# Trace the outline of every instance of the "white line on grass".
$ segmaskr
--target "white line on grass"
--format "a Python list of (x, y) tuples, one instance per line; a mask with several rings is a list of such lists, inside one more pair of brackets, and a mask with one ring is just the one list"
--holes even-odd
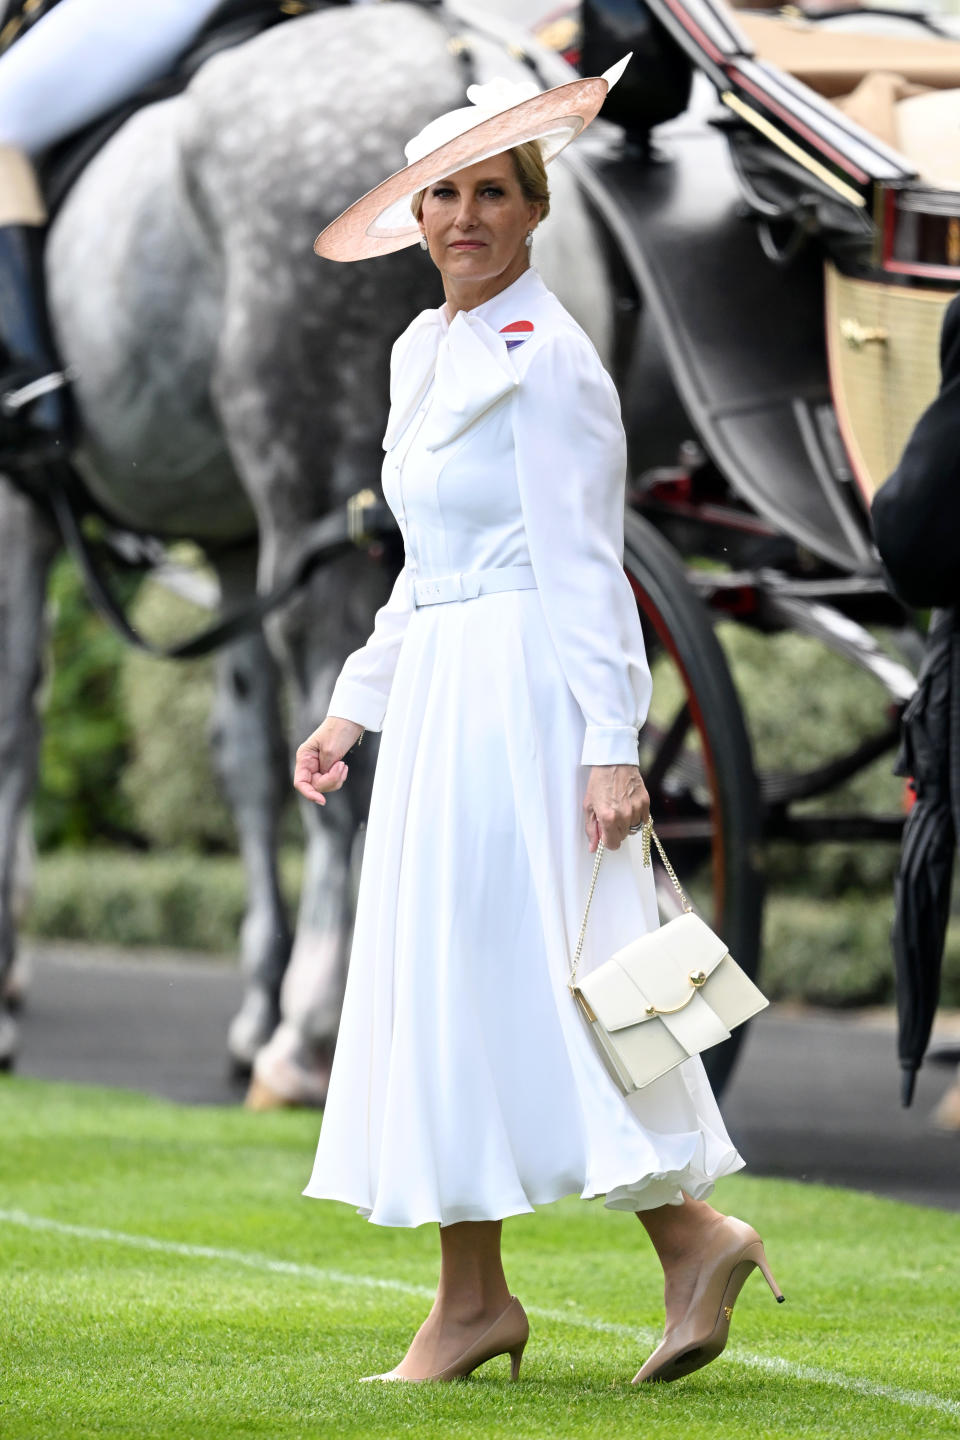
[[(0, 1223), (183, 1257), (226, 1262), (262, 1272), (291, 1275), (317, 1281), (325, 1285), (341, 1285), (388, 1291), (433, 1300), (434, 1289), (402, 1281), (349, 1273), (242, 1251), (194, 1244), (63, 1222), (17, 1210), (0, 1209)], [(960, 1403), (931, 1393), (888, 1385), (815, 1366), (794, 1363), (780, 1357), (762, 1356), (734, 1345), (729, 1347), (727, 1355), (741, 1365), (788, 1378), (826, 1385), (916, 1409), (926, 1409), (960, 1417)], [(527, 1306), (528, 1315), (555, 1323), (626, 1338), (646, 1347), (660, 1337), (652, 1331), (564, 1311)]]

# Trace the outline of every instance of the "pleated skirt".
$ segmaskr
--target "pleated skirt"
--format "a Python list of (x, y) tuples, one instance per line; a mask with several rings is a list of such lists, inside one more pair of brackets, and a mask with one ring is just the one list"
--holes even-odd
[[(363, 856), (355, 930), (340, 1030), (314, 1167), (304, 1195), (348, 1202), (373, 1223), (390, 1226), (502, 1219), (569, 1194), (604, 1197), (611, 1208), (638, 1210), (708, 1195), (717, 1179), (742, 1168), (698, 1057), (626, 1099), (610, 1080), (566, 986), (593, 863), (585, 836), (582, 803), (589, 769), (579, 763), (585, 728), (549, 635), (537, 590), (427, 607), (413, 613), (403, 642), (384, 724)], [(582, 974), (658, 923), (653, 872), (641, 866), (639, 840), (630, 840), (602, 861), (584, 946)]]

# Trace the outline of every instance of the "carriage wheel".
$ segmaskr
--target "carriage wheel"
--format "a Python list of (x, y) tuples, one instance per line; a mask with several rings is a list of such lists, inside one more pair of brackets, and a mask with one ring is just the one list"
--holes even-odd
[[(645, 518), (626, 512), (624, 564), (636, 598), (654, 682), (652, 707), (640, 735), (640, 766), (650, 797), (655, 826), (696, 910), (723, 937), (740, 966), (753, 978), (759, 967), (763, 901), (762, 875), (758, 867), (761, 838), (760, 792), (744, 717), (723, 651), (713, 631), (708, 612), (690, 586), (675, 551)], [(730, 1076), (746, 1027), (740, 1026), (729, 1041), (704, 1053), (705, 1067), (718, 1094)], [(680, 911), (680, 902), (659, 862), (655, 861), (661, 912), (666, 918)]]

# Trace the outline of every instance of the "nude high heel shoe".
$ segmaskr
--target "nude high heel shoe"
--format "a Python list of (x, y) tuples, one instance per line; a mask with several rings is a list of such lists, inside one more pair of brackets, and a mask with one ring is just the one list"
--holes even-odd
[(529, 1336), (529, 1324), (525, 1313), (517, 1297), (513, 1296), (500, 1316), (473, 1341), (454, 1362), (438, 1372), (422, 1377), (408, 1377), (393, 1371), (378, 1375), (363, 1377), (361, 1383), (376, 1381), (405, 1381), (409, 1383), (446, 1382), (468, 1375), (487, 1361), (502, 1354), (509, 1354), (511, 1359), (511, 1380), (518, 1380), (521, 1359)]
[(733, 1217), (725, 1217), (712, 1246), (702, 1257), (692, 1298), (683, 1318), (668, 1330), (663, 1339), (635, 1377), (633, 1383), (676, 1380), (709, 1363), (720, 1355), (727, 1342), (733, 1306), (749, 1274), (756, 1267), (760, 1270), (779, 1304), (784, 1298), (769, 1268), (760, 1236), (751, 1226)]

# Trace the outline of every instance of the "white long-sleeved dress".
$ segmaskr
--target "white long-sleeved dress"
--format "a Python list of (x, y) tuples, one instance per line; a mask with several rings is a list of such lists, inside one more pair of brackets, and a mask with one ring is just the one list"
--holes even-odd
[[(634, 598), (622, 568), (625, 444), (616, 391), (587, 337), (531, 269), (492, 299), (447, 323), (444, 309), (423, 311), (394, 345), (382, 487), (403, 533), (406, 563), (366, 645), (347, 658), (329, 712), (382, 733), (363, 862), (349, 975), (326, 1112), (307, 1195), (349, 1202), (376, 1224), (402, 1226), (504, 1218), (567, 1194), (605, 1195), (609, 1207), (636, 1210), (708, 1194), (717, 1178), (741, 1168), (699, 1059), (691, 1060), (626, 1100), (604, 1070), (565, 984), (592, 868), (581, 806), (591, 765), (637, 762), (638, 731), (650, 699), (650, 680)], [(603, 858), (580, 973), (658, 922), (652, 873), (639, 865), (639, 843), (632, 840)], [(535, 586), (420, 606), (425, 581), (529, 565)]]

